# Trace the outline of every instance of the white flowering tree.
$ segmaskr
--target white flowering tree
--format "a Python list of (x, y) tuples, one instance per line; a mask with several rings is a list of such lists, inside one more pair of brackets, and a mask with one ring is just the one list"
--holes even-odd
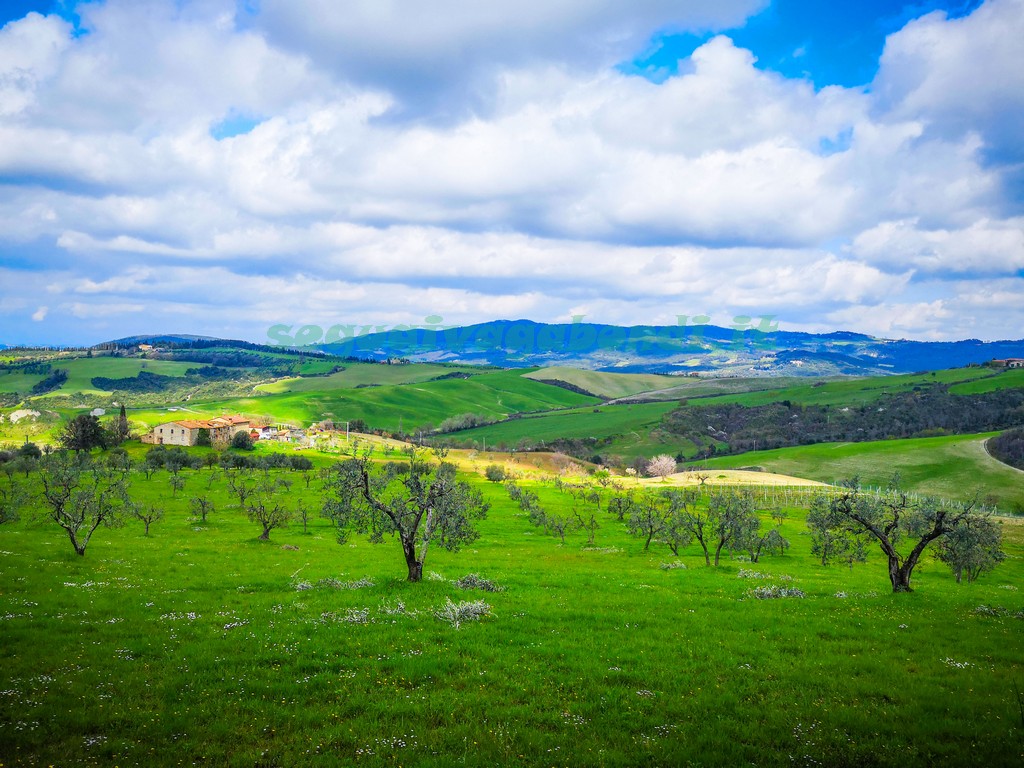
[(659, 477), (663, 480), (676, 471), (676, 460), (671, 456), (663, 454), (655, 457), (648, 462), (646, 466), (646, 471), (649, 476), (654, 477)]

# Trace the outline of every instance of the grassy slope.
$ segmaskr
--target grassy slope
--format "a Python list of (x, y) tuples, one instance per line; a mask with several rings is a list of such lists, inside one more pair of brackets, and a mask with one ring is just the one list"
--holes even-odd
[[(407, 585), (397, 544), (368, 545), (360, 536), (340, 548), (325, 521), (314, 517), (308, 536), (298, 527), (273, 532), (270, 543), (257, 542), (258, 527), (241, 516), (220, 480), (208, 491), (205, 473), (186, 472), (187, 490), (171, 500), (166, 472), (134, 481), (136, 496), (164, 504), (168, 516), (145, 538), (140, 524), (98, 532), (85, 558), (77, 558), (55, 528), (21, 523), (0, 527), (0, 734), (4, 766), (104, 764), (319, 765), (745, 765), (853, 765), (1011, 765), (1022, 758), (1022, 727), (1011, 681), (1024, 675), (1020, 619), (976, 616), (979, 603), (1024, 609), (1021, 527), (1007, 526), (1009, 561), (975, 585), (958, 587), (945, 569), (927, 559), (918, 569), (915, 594), (892, 596), (877, 552), (864, 566), (821, 568), (810, 555), (801, 517), (794, 513), (782, 528), (794, 547), (786, 557), (766, 559), (756, 571), (793, 577), (808, 599), (752, 601), (745, 593), (763, 581), (736, 578), (742, 563), (707, 569), (693, 546), (683, 554), (688, 570), (659, 570), (670, 554), (656, 544), (649, 553), (603, 512), (595, 551), (581, 550), (582, 534), (571, 534), (565, 547), (529, 524), (497, 486), (480, 483), (493, 507), (477, 542), (456, 554), (432, 550), (426, 569), (453, 578), (473, 570), (506, 586), (503, 593), (463, 592), (440, 580)], [(486, 599), (495, 615), (456, 630), (431, 615), (446, 600)], [(185, 500), (194, 493), (210, 493), (218, 506), (206, 527), (187, 521)], [(373, 578), (372, 588), (295, 590), (293, 583), (327, 578)], [(548, 487), (538, 487), (544, 506), (567, 513), (572, 502)], [(370, 624), (345, 622), (344, 617), (365, 609)], [(387, 615), (382, 606), (401, 600), (407, 612)], [(316, 506), (315, 483), (305, 500)]]
[(100, 357), (86, 358), (82, 357), (66, 361), (62, 360), (53, 362), (54, 367), (68, 369), (69, 377), (61, 389), (53, 394), (71, 394), (79, 392), (105, 394), (103, 390), (98, 390), (92, 385), (91, 378), (98, 377), (121, 378), (136, 376), (141, 371), (168, 376), (183, 376), (188, 368), (198, 367), (196, 363), (188, 363), (127, 358)]
[[(998, 387), (1002, 373), (994, 378), (992, 370), (981, 368), (961, 368), (938, 371), (933, 373), (836, 380), (755, 392), (724, 395), (694, 401), (694, 405), (733, 402), (749, 406), (789, 400), (800, 404), (839, 405), (850, 405), (871, 402), (883, 395), (912, 389), (916, 386), (937, 382), (951, 384), (967, 381), (982, 380), (986, 382), (985, 386)], [(1003, 386), (1020, 385), (1012, 381)]]
[[(183, 376), (187, 368), (196, 367), (195, 363), (185, 363), (162, 361), (150, 361), (133, 358), (96, 357), (92, 358), (79, 358), (46, 360), (55, 368), (66, 369), (69, 375), (66, 382), (55, 394), (72, 394), (80, 392), (105, 394), (92, 385), (91, 378), (99, 376), (113, 378), (121, 378), (135, 376), (142, 370), (168, 376)], [(40, 375), (29, 375), (13, 372), (1, 372), (0, 377), (0, 391), (28, 393), (32, 385), (45, 377)]]
[(451, 379), (413, 384), (342, 390), (293, 393), (202, 404), (189, 404), (195, 410), (239, 410), (248, 414), (272, 414), (280, 420), (306, 423), (328, 417), (341, 420), (363, 419), (371, 426), (388, 430), (411, 430), (426, 424), (437, 424), (449, 417), (466, 413), (477, 413), (498, 419), (515, 413), (577, 406), (598, 401), (561, 388), (529, 380), (513, 370), (480, 374), (469, 379)]
[(18, 392), (27, 394), (35, 384), (45, 378), (45, 375), (31, 374), (15, 371), (2, 371), (0, 374), (0, 392), (5, 393), (9, 393)]
[(556, 380), (566, 382), (582, 388), (599, 396), (609, 398), (619, 398), (644, 392), (666, 389), (678, 384), (680, 380), (676, 377), (652, 374), (624, 374), (610, 373), (564, 367), (551, 367), (524, 374), (528, 378), (539, 380)]
[(1000, 373), (996, 376), (975, 381), (958, 384), (949, 389), (954, 394), (978, 394), (997, 390), (1002, 388), (1019, 387), (1024, 387), (1024, 369), (1011, 369)]
[(692, 453), (693, 447), (689, 441), (653, 433), (663, 415), (676, 407), (676, 403), (643, 403), (636, 404), (581, 408), (555, 413), (521, 418), (499, 424), (462, 431), (448, 436), (457, 443), (471, 445), (516, 446), (523, 440), (534, 441), (550, 441), (560, 438), (596, 438), (615, 437), (610, 445), (599, 450), (602, 455), (613, 455), (631, 459), (637, 456), (650, 457), (659, 453)]
[(1024, 505), (1024, 473), (1007, 466), (988, 455), (983, 442), (994, 433), (981, 435), (952, 436), (859, 443), (831, 443), (755, 452), (709, 460), (708, 467), (729, 468), (757, 465), (771, 471), (828, 482), (859, 476), (866, 485), (884, 486), (894, 471), (899, 471), (908, 490), (953, 499), (969, 499), (977, 492), (996, 495), (1004, 509), (1011, 509), (1015, 503)]
[(779, 389), (801, 383), (804, 379), (792, 377), (776, 377), (742, 378), (738, 377), (698, 378), (649, 374), (630, 374), (592, 371), (561, 367), (554, 367), (539, 370), (525, 375), (535, 379), (551, 379), (568, 382), (608, 399), (618, 399), (643, 394), (649, 400), (667, 400), (764, 390)]
[(424, 382), (455, 371), (481, 372), (479, 368), (463, 367), (450, 367), (427, 364), (403, 365), (384, 365), (365, 363), (343, 363), (345, 370), (326, 376), (284, 379), (257, 386), (258, 391), (276, 394), (292, 392), (306, 392), (327, 391), (339, 389), (352, 389), (367, 385), (382, 386)]

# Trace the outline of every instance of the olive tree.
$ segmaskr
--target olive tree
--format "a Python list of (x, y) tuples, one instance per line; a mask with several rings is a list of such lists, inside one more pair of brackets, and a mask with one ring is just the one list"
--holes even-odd
[(0, 524), (14, 522), (19, 519), (19, 509), (28, 502), (28, 495), (24, 488), (12, 480), (6, 488), (0, 488)]
[(629, 533), (644, 539), (644, 552), (648, 552), (651, 542), (660, 537), (666, 530), (668, 523), (668, 506), (665, 502), (665, 497), (652, 494), (643, 494), (634, 502), (626, 519), (626, 526)]
[(294, 512), (285, 505), (277, 493), (281, 486), (280, 481), (261, 480), (246, 497), (242, 503), (242, 507), (251, 521), (260, 523), (262, 527), (262, 532), (258, 539), (265, 541), (269, 540), (270, 533), (273, 529), (287, 527), (294, 516)]
[(727, 547), (731, 550), (741, 545), (744, 537), (748, 531), (755, 530), (759, 524), (752, 497), (749, 493), (727, 492), (729, 493), (712, 493), (709, 498), (708, 506), (711, 523), (712, 539), (715, 545), (715, 554), (714, 565), (718, 567), (722, 550)]
[(337, 524), (339, 542), (344, 542), (352, 531), (369, 536), (370, 542), (379, 543), (387, 536), (397, 537), (401, 545), (408, 572), (408, 581), (421, 581), (425, 559), (432, 544), (453, 551), (479, 537), (473, 522), (484, 518), (489, 508), (478, 491), (456, 478), (456, 466), (444, 460), (445, 452), (437, 452), (438, 462), (428, 460), (415, 449), (408, 449), (408, 462), (375, 465), (366, 452), (337, 464), (328, 480), (323, 512)]
[(829, 498), (823, 495), (818, 495), (813, 498), (806, 520), (811, 536), (811, 553), (820, 558), (822, 567), (834, 562), (846, 562), (852, 570), (853, 562), (865, 562), (867, 537), (865, 531), (848, 525), (846, 516), (831, 504)]
[(150, 528), (153, 523), (163, 519), (164, 515), (163, 509), (151, 504), (144, 504), (133, 502), (126, 507), (130, 515), (144, 524), (145, 532), (145, 536), (149, 537)]
[(99, 466), (88, 464), (69, 452), (59, 452), (48, 458), (45, 469), (41, 474), (43, 517), (57, 523), (67, 534), (76, 553), (83, 556), (94, 532), (101, 526), (116, 527), (122, 525), (126, 508), (130, 503), (128, 496), (128, 483), (124, 476)]
[(988, 515), (979, 514), (965, 519), (936, 543), (936, 557), (949, 566), (959, 584), (965, 576), (969, 583), (975, 581), (982, 573), (992, 570), (1006, 557), (1001, 548), (1002, 540), (1002, 528)]
[(926, 548), (933, 542), (951, 534), (959, 527), (971, 525), (980, 515), (974, 504), (952, 505), (929, 499), (917, 501), (899, 488), (897, 477), (885, 494), (875, 495), (862, 493), (856, 480), (846, 483), (844, 491), (830, 501), (831, 508), (853, 531), (864, 531), (876, 541), (886, 558), (889, 578), (894, 592), (910, 592), (912, 574)]
[(206, 523), (208, 515), (214, 511), (214, 504), (209, 498), (201, 496), (193, 496), (189, 502), (191, 511), (193, 516), (199, 519), (202, 523)]

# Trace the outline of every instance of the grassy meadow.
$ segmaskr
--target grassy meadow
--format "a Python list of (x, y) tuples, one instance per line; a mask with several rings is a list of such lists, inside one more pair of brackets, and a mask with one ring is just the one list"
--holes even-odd
[(679, 400), (685, 398), (781, 389), (807, 383), (797, 377), (696, 377), (650, 374), (633, 374), (584, 370), (563, 367), (541, 368), (524, 376), (532, 379), (561, 381), (577, 386), (603, 398), (620, 399), (643, 395), (645, 399), (658, 400)]
[(858, 476), (865, 485), (884, 487), (896, 470), (900, 473), (903, 487), (915, 493), (965, 501), (975, 497), (994, 496), (1002, 510), (1009, 512), (1024, 508), (1024, 473), (993, 458), (985, 449), (985, 441), (998, 433), (977, 434), (854, 443), (829, 443), (753, 452), (707, 460), (700, 464), (711, 468), (761, 467), (766, 470), (831, 483)]
[(461, 445), (517, 446), (522, 442), (552, 441), (561, 438), (614, 438), (610, 446), (599, 450), (629, 457), (638, 456), (650, 457), (659, 453), (669, 452), (673, 455), (680, 451), (691, 453), (695, 448), (689, 440), (671, 436), (659, 437), (653, 434), (664, 415), (676, 408), (677, 403), (640, 403), (570, 409), (558, 412), (537, 414), (495, 424), (461, 431), (450, 436), (450, 440)]
[[(307, 425), (322, 418), (361, 419), (378, 429), (412, 432), (441, 422), (450, 417), (470, 413), (501, 420), (512, 414), (566, 408), (600, 402), (594, 398), (524, 378), (519, 371), (491, 371), (466, 379), (449, 379), (356, 388), (319, 389), (203, 403), (189, 406), (218, 412), (233, 411), (274, 414), (277, 419)], [(419, 366), (393, 366), (413, 370)], [(378, 369), (393, 368), (377, 364)]]
[[(532, 526), (499, 485), (467, 475), (492, 504), (477, 541), (455, 553), (431, 550), (423, 583), (409, 584), (397, 542), (373, 545), (357, 535), (341, 546), (324, 518), (273, 531), (267, 543), (256, 540), (261, 528), (242, 516), (221, 472), (185, 470), (186, 488), (172, 496), (168, 472), (132, 473), (132, 496), (161, 506), (167, 515), (145, 537), (141, 522), (98, 531), (84, 558), (75, 556), (62, 531), (25, 513), (22, 520), (0, 528), (0, 761), (5, 766), (66, 765), (370, 766), (885, 765), (1019, 765), (1024, 753), (1020, 692), (1024, 684), (1024, 580), (1024, 528), (1014, 520), (1003, 523), (1009, 560), (974, 584), (957, 585), (945, 567), (926, 556), (915, 574), (915, 593), (893, 596), (878, 552), (863, 565), (823, 567), (812, 558), (802, 512), (794, 507), (781, 527), (791, 551), (753, 564), (731, 559), (709, 569), (693, 545), (678, 560), (657, 543), (648, 551), (604, 510), (592, 546), (576, 531), (563, 543)], [(433, 615), (447, 601), (485, 600), (491, 615), (457, 628)], [(318, 480), (283, 470), (289, 503), (320, 507)], [(525, 479), (547, 509), (569, 513), (574, 501), (547, 481)], [(753, 600), (751, 588), (767, 584), (793, 585), (807, 593), (804, 599)], [(497, 593), (458, 589), (452, 581), (472, 571), (504, 587)], [(188, 516), (188, 498), (206, 494), (217, 506), (205, 525)]]
[(329, 390), (398, 385), (424, 382), (453, 373), (464, 373), (479, 374), (484, 369), (467, 366), (445, 366), (429, 364), (403, 365), (387, 365), (345, 362), (342, 371), (314, 377), (308, 376), (281, 379), (257, 386), (256, 391), (277, 394), (296, 392), (309, 392)]

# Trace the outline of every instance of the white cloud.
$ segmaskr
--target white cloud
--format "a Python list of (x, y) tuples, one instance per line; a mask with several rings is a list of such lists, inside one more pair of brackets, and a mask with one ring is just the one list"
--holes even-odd
[(467, 99), (475, 108), (492, 101), (494, 80), (505, 70), (530, 66), (538, 62), (555, 62), (588, 71), (609, 66), (643, 49), (652, 34), (660, 30), (702, 30), (731, 28), (768, 4), (763, 0), (691, 0), (684, 4), (669, 0), (635, 0), (627, 4), (605, 0), (490, 0), (486, 2), (443, 0), (427, 4), (416, 0), (349, 0), (341, 4), (328, 0), (264, 0), (253, 23), (275, 43), (311, 56), (317, 62), (336, 71), (345, 79), (387, 89), (403, 98), (404, 106), (417, 109), (428, 103), (434, 116), (465, 115)]
[[(763, 4), (754, 0), (686, 4), (649, 0), (633, 5), (582, 2), (442, 4), (349, 2), (344, 8), (318, 0), (264, 1), (255, 19), (236, 17), (232, 1), (111, 0), (81, 7), (88, 34), (73, 38), (65, 21), (33, 15), (0, 29), (0, 176), (0, 257), (15, 281), (0, 283), (0, 315), (23, 320), (48, 292), (75, 299), (49, 302), (48, 326), (97, 333), (114, 319), (180, 328), (182, 308), (195, 314), (193, 332), (258, 335), (267, 318), (360, 317), (400, 323), (437, 311), (453, 322), (517, 315), (565, 320), (582, 307), (593, 321), (673, 322), (676, 314), (774, 314), (793, 327), (824, 329), (839, 324), (884, 335), (1008, 335), (1024, 325), (1024, 310), (1011, 301), (999, 315), (968, 303), (978, 285), (1020, 295), (1024, 224), (1010, 166), (998, 160), (1022, 147), (1014, 116), (1024, 96), (1009, 31), (1019, 30), (1024, 0), (991, 0), (964, 20), (930, 14), (890, 38), (878, 78), (869, 89), (823, 88), (758, 69), (751, 54), (724, 37), (713, 37), (661, 85), (621, 74), (609, 66), (664, 28), (715, 28), (734, 23)], [(248, 133), (216, 141), (209, 128), (231, 114), (262, 121)], [(486, 82), (485, 104), (466, 97)], [(240, 297), (222, 308), (224, 284)]]
[(40, 322), (45, 320), (49, 310), (47, 306), (39, 306), (36, 311), (32, 314), (31, 319), (35, 322)]
[(69, 25), (56, 17), (44, 17), (32, 12), (25, 19), (5, 25), (0, 31), (0, 117), (17, 115), (31, 107), (35, 102), (38, 85), (55, 74), (62, 54), (68, 46)]
[(1015, 274), (1024, 269), (1024, 218), (1018, 217), (999, 221), (981, 219), (962, 229), (921, 229), (916, 219), (883, 222), (857, 236), (851, 245), (851, 253), (860, 259), (884, 266), (912, 266), (924, 273), (950, 273)]
[(137, 315), (145, 309), (144, 305), (132, 303), (94, 303), (76, 302), (61, 308), (70, 312), (73, 317), (80, 319), (106, 318), (111, 316), (124, 315)]
[(948, 20), (942, 12), (934, 12), (911, 22), (903, 29), (888, 38), (874, 86), (883, 117), (899, 119), (923, 119), (931, 131), (941, 136), (956, 137), (978, 132), (992, 151), (1024, 160), (1019, 128), (1024, 121), (1024, 64), (1019, 43), (1024, 36), (1024, 0), (988, 0), (981, 7), (965, 18)]

